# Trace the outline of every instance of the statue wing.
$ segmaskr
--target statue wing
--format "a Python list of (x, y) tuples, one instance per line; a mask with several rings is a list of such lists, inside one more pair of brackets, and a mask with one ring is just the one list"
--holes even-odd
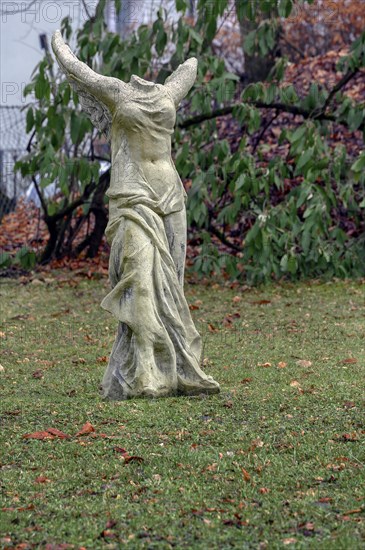
[(197, 67), (198, 63), (196, 58), (192, 57), (178, 67), (166, 80), (164, 84), (165, 87), (172, 97), (177, 108), (182, 99), (185, 97), (195, 82), (197, 74)]
[(97, 129), (109, 138), (112, 116), (119, 98), (126, 90), (126, 84), (118, 79), (103, 76), (95, 72), (84, 63), (79, 60), (65, 43), (60, 32), (56, 31), (52, 38), (52, 47), (58, 63), (61, 69), (66, 76), (71, 86), (79, 96), (81, 106)]
[(78, 94), (80, 104), (83, 110), (87, 115), (93, 124), (100, 132), (104, 134), (107, 140), (110, 140), (110, 135), (112, 116), (108, 108), (103, 103), (99, 101), (92, 95), (86, 91), (83, 86), (79, 85), (77, 82), (70, 79), (69, 82), (74, 91)]

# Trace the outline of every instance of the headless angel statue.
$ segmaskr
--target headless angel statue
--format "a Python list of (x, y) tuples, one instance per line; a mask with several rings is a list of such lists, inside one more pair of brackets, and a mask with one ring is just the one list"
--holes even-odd
[(196, 80), (197, 60), (193, 57), (181, 65), (166, 81), (164, 85), (152, 83), (133, 75), (129, 83), (98, 74), (76, 58), (57, 31), (53, 36), (52, 47), (60, 67), (79, 96), (81, 105), (97, 128), (110, 137), (112, 158), (111, 181), (107, 194), (109, 198), (109, 222), (105, 233), (111, 246), (109, 273), (112, 289), (102, 302), (102, 307), (114, 315), (119, 322), (116, 338), (102, 383), (103, 397), (120, 400), (140, 396), (157, 397), (180, 394), (219, 393), (219, 384), (203, 372), (199, 366), (202, 348), (201, 339), (193, 323), (183, 290), (184, 270), (186, 250), (186, 229), (185, 192), (171, 157), (171, 138), (176, 118), (176, 109)]

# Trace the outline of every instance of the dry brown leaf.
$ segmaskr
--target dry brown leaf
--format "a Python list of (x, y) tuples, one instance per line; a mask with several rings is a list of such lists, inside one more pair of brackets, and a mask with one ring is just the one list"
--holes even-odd
[(75, 364), (86, 364), (86, 360), (83, 358), (74, 358), (76, 359), (72, 359), (72, 363)]
[(56, 437), (47, 431), (39, 431), (37, 432), (25, 434), (23, 436), (24, 439), (36, 439), (40, 440), (49, 439), (53, 439)]
[(241, 470), (243, 474), (244, 479), (246, 482), (250, 481), (251, 477), (249, 473), (242, 467)]
[(354, 402), (350, 401), (345, 401), (343, 405), (343, 407), (347, 409), (354, 408), (356, 407), (356, 404)]
[(50, 479), (45, 476), (41, 476), (43, 475), (39, 476), (35, 479), (35, 483), (50, 483), (51, 481)]
[(357, 363), (357, 359), (355, 358), (347, 358), (343, 360), (342, 359), (342, 363), (347, 364), (353, 364)]
[(339, 439), (345, 442), (354, 442), (358, 441), (358, 437), (355, 431), (351, 433), (350, 434), (348, 433), (342, 434)]
[(257, 448), (262, 448), (264, 446), (264, 442), (259, 438), (255, 438), (257, 439), (252, 440), (251, 445), (252, 447)]
[(43, 371), (39, 369), (35, 371), (32, 374), (33, 378), (40, 379), (42, 379), (44, 375)]
[(144, 459), (142, 457), (138, 456), (132, 456), (126, 455), (125, 457), (124, 455), (124, 460), (125, 464), (127, 464), (131, 462), (139, 462), (139, 463), (144, 461)]
[(278, 368), (283, 369), (281, 368), (285, 368), (287, 367), (287, 363), (285, 362), (279, 362), (278, 364)]
[(86, 435), (96, 431), (95, 430), (93, 426), (92, 426), (90, 422), (86, 422), (83, 426), (80, 431), (75, 434), (75, 437)]
[(333, 499), (330, 497), (322, 497), (318, 499), (318, 502), (323, 503), (328, 503), (332, 502)]
[(53, 435), (61, 439), (69, 439), (71, 436), (55, 428), (48, 428), (46, 431), (52, 435)]

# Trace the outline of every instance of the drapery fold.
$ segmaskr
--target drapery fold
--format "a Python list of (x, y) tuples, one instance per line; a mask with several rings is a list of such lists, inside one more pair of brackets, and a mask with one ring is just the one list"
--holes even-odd
[(200, 369), (199, 364), (202, 348), (201, 339), (194, 325), (187, 302), (177, 276), (175, 265), (171, 256), (162, 218), (144, 204), (131, 208), (117, 208), (117, 214), (108, 226), (107, 235), (111, 247), (109, 271), (112, 289), (102, 302), (102, 307), (113, 314), (119, 321), (118, 330), (108, 366), (102, 382), (104, 396), (113, 399), (124, 399), (137, 396), (157, 397), (174, 394), (218, 393), (219, 384)]

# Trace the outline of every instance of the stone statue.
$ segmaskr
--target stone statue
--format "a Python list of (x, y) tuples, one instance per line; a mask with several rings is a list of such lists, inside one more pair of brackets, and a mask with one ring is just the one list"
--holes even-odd
[(186, 250), (186, 227), (185, 192), (171, 157), (171, 138), (176, 118), (176, 109), (196, 80), (197, 61), (194, 57), (179, 66), (163, 85), (147, 81), (135, 75), (126, 83), (118, 79), (100, 75), (76, 58), (57, 31), (53, 36), (52, 47), (60, 67), (79, 96), (81, 105), (97, 128), (110, 137), (112, 162), (111, 181), (107, 194), (109, 198), (109, 222), (105, 233), (111, 246), (109, 273), (112, 289), (102, 302), (102, 307), (113, 314), (119, 322), (116, 338), (102, 383), (103, 397), (119, 400), (139, 396), (157, 397), (180, 394), (219, 393), (219, 384), (199, 368), (201, 352), (201, 339), (193, 323), (183, 290), (184, 270)]

